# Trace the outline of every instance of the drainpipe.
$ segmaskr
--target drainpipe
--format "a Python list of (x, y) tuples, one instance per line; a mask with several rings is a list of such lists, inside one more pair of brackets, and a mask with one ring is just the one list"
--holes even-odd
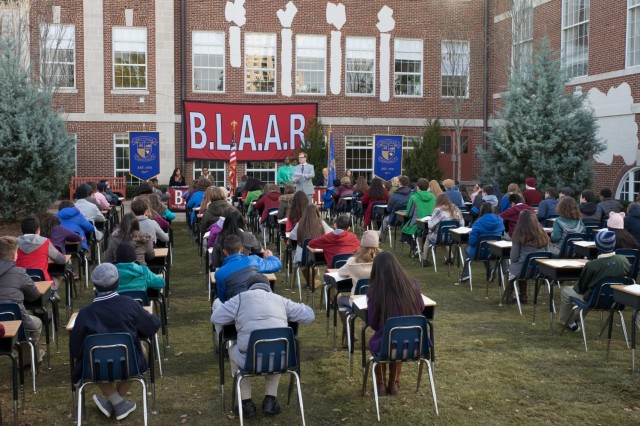
[(489, 13), (489, 0), (484, 0), (484, 26), (483, 30), (484, 34), (483, 57), (483, 127), (482, 125), (483, 133), (482, 137), (483, 143), (483, 148), (487, 149), (487, 143), (486, 133), (488, 130), (488, 101), (489, 92), (488, 94), (489, 79), (488, 56), (488, 35)]
[(186, 37), (186, 0), (181, 0), (180, 7), (180, 45), (181, 65), (180, 69), (181, 77), (181, 107), (182, 115), (181, 124), (182, 142), (180, 145), (180, 161), (182, 173), (185, 174), (184, 148), (186, 141), (186, 133), (185, 116), (184, 103), (186, 99), (186, 47), (185, 43)]

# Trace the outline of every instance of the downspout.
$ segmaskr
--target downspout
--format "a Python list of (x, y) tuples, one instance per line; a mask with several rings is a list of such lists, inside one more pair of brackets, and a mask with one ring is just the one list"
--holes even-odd
[(182, 115), (181, 120), (182, 140), (180, 146), (180, 162), (183, 175), (185, 171), (184, 150), (186, 141), (187, 140), (186, 135), (185, 114), (184, 103), (186, 99), (186, 47), (185, 43), (186, 37), (186, 0), (181, 0), (180, 7), (180, 45), (181, 53), (180, 51), (181, 63), (180, 67), (181, 81), (181, 107)]
[(484, 32), (483, 61), (483, 127), (482, 125), (483, 133), (482, 137), (483, 143), (483, 149), (487, 149), (487, 141), (486, 134), (488, 130), (488, 101), (489, 72), (488, 63), (488, 34), (489, 12), (489, 0), (484, 0), (484, 25), (483, 32)]

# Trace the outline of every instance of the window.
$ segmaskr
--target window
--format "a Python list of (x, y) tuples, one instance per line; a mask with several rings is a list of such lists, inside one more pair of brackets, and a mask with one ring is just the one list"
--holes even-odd
[(264, 183), (276, 183), (277, 163), (275, 162), (246, 162), (246, 176), (253, 177), (258, 179)]
[(629, 67), (640, 65), (640, 0), (628, 0), (627, 23), (627, 35), (626, 58), (626, 66)]
[(113, 59), (114, 89), (147, 89), (147, 32), (146, 28), (128, 28), (113, 27)]
[(469, 41), (456, 41), (444, 40), (441, 45), (441, 52), (442, 56), (441, 65), (441, 97), (459, 97), (468, 98), (469, 94), (468, 86), (469, 86)]
[(224, 47), (225, 37), (223, 32), (193, 32), (192, 37), (193, 49), (193, 91), (212, 92), (223, 93), (225, 88), (224, 73), (225, 67)]
[(394, 92), (396, 96), (422, 96), (422, 70), (423, 44), (422, 40), (416, 39), (394, 39), (394, 53), (395, 57), (394, 64)]
[(522, 70), (532, 63), (533, 49), (533, 11), (532, 0), (514, 0), (512, 15), (512, 69), (518, 70)]
[(347, 37), (346, 42), (346, 94), (375, 95), (375, 74), (376, 42), (375, 38), (353, 37)]
[(209, 168), (209, 174), (214, 177), (216, 186), (226, 186), (227, 172), (227, 165), (224, 161), (204, 160), (196, 160), (194, 163), (194, 174), (193, 178), (196, 179), (200, 177), (203, 168)]
[(49, 24), (42, 24), (40, 27), (41, 59), (41, 71), (40, 75), (41, 81), (44, 87), (75, 88), (75, 27), (71, 25)]
[(276, 93), (276, 34), (247, 33), (245, 36), (245, 93)]
[(296, 35), (296, 94), (326, 94), (326, 36)]
[(373, 171), (373, 137), (369, 136), (345, 136), (346, 160), (346, 169), (351, 169), (355, 177), (362, 175), (368, 178)]
[(640, 194), (640, 168), (634, 168), (628, 172), (621, 181), (616, 192), (616, 198), (621, 200), (625, 200), (631, 202), (635, 200), (636, 195)]
[(138, 184), (144, 181), (132, 176), (129, 172), (130, 168), (129, 137), (127, 133), (114, 134), (114, 160), (115, 177), (125, 177), (127, 184)]
[(445, 136), (441, 136), (440, 143), (440, 153), (443, 154), (451, 154), (452, 152), (452, 138), (449, 134)]
[(563, 0), (562, 25), (562, 45), (561, 50), (563, 65), (569, 78), (586, 75), (588, 74), (588, 63), (589, 49), (588, 28), (589, 20), (590, 0)]

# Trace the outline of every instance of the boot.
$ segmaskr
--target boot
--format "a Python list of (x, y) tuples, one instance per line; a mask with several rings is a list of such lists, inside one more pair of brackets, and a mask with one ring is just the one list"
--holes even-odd
[(387, 393), (391, 395), (397, 395), (399, 391), (399, 379), (401, 371), (402, 363), (392, 363), (388, 365), (390, 370), (388, 385), (387, 389)]
[(521, 280), (518, 282), (519, 288), (520, 303), (522, 304), (526, 304), (527, 302), (527, 281), (525, 280)]
[(505, 288), (505, 304), (514, 304), (516, 300), (515, 299), (515, 293), (512, 281), (508, 281)]
[(384, 396), (387, 394), (386, 371), (386, 364), (379, 364), (375, 366), (376, 382), (377, 391), (379, 396)]

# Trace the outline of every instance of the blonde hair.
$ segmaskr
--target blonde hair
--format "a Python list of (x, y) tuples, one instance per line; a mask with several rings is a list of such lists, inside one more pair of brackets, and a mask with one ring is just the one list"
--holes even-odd
[(521, 193), (521, 191), (519, 185), (515, 183), (511, 183), (508, 185), (507, 192), (508, 193), (522, 194)]
[(366, 247), (360, 246), (357, 250), (355, 254), (355, 259), (356, 263), (369, 263), (373, 262), (374, 258), (382, 251), (379, 247)]
[(0, 239), (0, 259), (5, 260), (14, 260), (17, 247), (17, 238), (10, 236), (2, 236)]
[(443, 192), (439, 184), (436, 180), (433, 180), (429, 181), (429, 191), (435, 195), (436, 196), (437, 196), (443, 193)]

